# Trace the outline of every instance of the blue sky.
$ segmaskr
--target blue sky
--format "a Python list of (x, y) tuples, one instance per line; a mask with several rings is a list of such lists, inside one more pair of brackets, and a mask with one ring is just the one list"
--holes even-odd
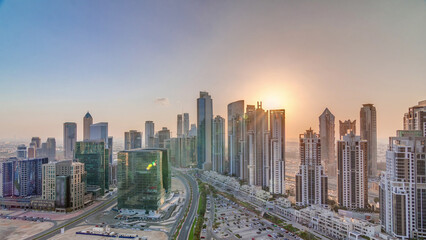
[[(95, 121), (109, 121), (111, 135), (121, 138), (125, 130), (134, 129), (143, 130), (145, 120), (154, 120), (157, 129), (166, 126), (176, 132), (176, 114), (184, 111), (190, 113), (191, 122), (195, 122), (196, 99), (200, 90), (209, 91), (214, 99), (214, 113), (226, 116), (226, 104), (243, 98), (249, 105), (263, 99), (266, 108), (286, 108), (288, 138), (294, 138), (309, 127), (318, 128), (318, 117), (325, 107), (329, 107), (337, 119), (357, 119), (362, 103), (371, 102), (377, 106), (379, 122), (379, 137), (386, 138), (402, 126), (402, 115), (407, 108), (426, 98), (426, 5), (424, 1), (260, 1), (12, 1), (0, 1), (0, 138), (29, 138), (34, 136), (62, 138), (62, 122), (75, 121), (78, 125), (81, 138), (81, 120), (86, 111), (90, 109)], [(168, 98), (169, 104), (156, 104), (157, 98)]]

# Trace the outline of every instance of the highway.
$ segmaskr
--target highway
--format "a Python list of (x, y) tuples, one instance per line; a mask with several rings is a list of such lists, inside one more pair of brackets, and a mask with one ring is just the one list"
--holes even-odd
[[(177, 218), (178, 220), (182, 219), (189, 205), (189, 201), (191, 197), (191, 192), (187, 179), (179, 172), (175, 172), (176, 174), (175, 173), (176, 178), (180, 179), (183, 184), (184, 185), (186, 190), (185, 191), (186, 195), (185, 197), (185, 201), (184, 205), (179, 213), (179, 215)], [(180, 221), (176, 221), (173, 225), (169, 233), (169, 239), (172, 239), (175, 233)]]
[[(192, 188), (192, 202), (187, 216), (183, 224), (180, 232), (177, 239), (180, 240), (186, 240), (189, 238), (189, 234), (191, 230), (192, 225), (196, 215), (197, 215), (197, 211), (199, 202), (199, 194), (198, 185), (196, 181), (192, 176), (188, 175), (184, 175), (184, 177), (191, 186)], [(189, 199), (186, 200), (189, 201)]]
[(88, 217), (101, 211), (103, 211), (108, 208), (117, 203), (117, 197), (112, 197), (100, 205), (84, 214), (77, 216), (69, 220), (64, 223), (54, 227), (35, 235), (27, 239), (42, 239), (40, 240), (48, 239), (60, 233), (60, 229), (65, 226), (65, 230), (71, 229), (73, 228), (82, 222)]

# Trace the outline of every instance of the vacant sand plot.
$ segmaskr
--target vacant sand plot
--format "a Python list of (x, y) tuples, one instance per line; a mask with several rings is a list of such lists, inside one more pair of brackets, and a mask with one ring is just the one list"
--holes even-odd
[(0, 229), (1, 239), (8, 239), (12, 240), (19, 239), (24, 239), (30, 237), (47, 229), (53, 226), (53, 223), (49, 222), (37, 222), (18, 220), (0, 219)]

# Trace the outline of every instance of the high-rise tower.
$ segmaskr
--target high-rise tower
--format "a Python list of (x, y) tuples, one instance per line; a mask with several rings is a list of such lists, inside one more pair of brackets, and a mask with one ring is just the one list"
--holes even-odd
[(182, 114), (178, 114), (177, 117), (177, 137), (182, 137), (183, 133), (183, 123)]
[(88, 111), (83, 118), (83, 140), (90, 140), (90, 127), (93, 123), (93, 119), (90, 113)]
[(376, 108), (371, 104), (364, 104), (360, 111), (360, 135), (362, 140), (367, 140), (368, 148), (368, 160), (367, 165), (368, 173), (368, 177), (377, 177), (377, 129), (376, 112)]
[(368, 150), (367, 141), (363, 140), (352, 132), (343, 137), (343, 140), (338, 141), (338, 201), (341, 206), (351, 209), (367, 208), (368, 200), (368, 178), (367, 174)]
[(271, 138), (270, 149), (270, 179), (270, 192), (274, 194), (285, 194), (285, 109), (279, 109), (277, 110), (270, 110), (270, 134)]
[(154, 137), (155, 133), (154, 122), (152, 121), (146, 121), (145, 124), (145, 146), (146, 148), (150, 148), (154, 147), (154, 142), (155, 144)]
[(339, 139), (342, 140), (345, 135), (351, 132), (356, 135), (356, 120), (352, 121), (349, 119), (342, 122), (343, 121), (339, 120)]
[(320, 205), (326, 204), (328, 192), (328, 179), (323, 170), (321, 163), (321, 144), (320, 137), (310, 129), (303, 134), (300, 134), (299, 139), (300, 155), (301, 161), (299, 171), (296, 175), (296, 204), (300, 206), (304, 206), (313, 204)]
[(64, 147), (64, 158), (70, 160), (72, 160), (74, 157), (75, 144), (77, 139), (77, 124), (73, 122), (65, 122), (64, 125), (63, 141)]
[(335, 148), (335, 119), (334, 115), (330, 112), (328, 108), (326, 108), (323, 113), (319, 117), (319, 132), (321, 140), (321, 157), (322, 163), (325, 169), (326, 176), (336, 176)]
[(228, 147), (229, 175), (234, 176), (241, 177), (240, 168), (240, 161), (242, 157), (242, 148), (241, 144), (243, 135), (244, 106), (244, 100), (240, 100), (235, 102), (230, 103), (227, 108), (228, 112)]
[(212, 160), (212, 170), (222, 174), (225, 172), (225, 119), (218, 115), (214, 118), (213, 123), (213, 133), (212, 146), (213, 150), (212, 151), (213, 155)]
[(212, 132), (213, 110), (213, 101), (210, 95), (206, 92), (200, 92), (200, 96), (197, 100), (197, 154), (198, 168), (206, 170), (211, 170), (212, 158)]

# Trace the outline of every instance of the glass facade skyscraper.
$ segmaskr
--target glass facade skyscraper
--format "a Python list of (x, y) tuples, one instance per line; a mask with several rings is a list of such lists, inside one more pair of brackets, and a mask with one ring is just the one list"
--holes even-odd
[(75, 157), (78, 161), (85, 164), (85, 170), (87, 173), (87, 186), (98, 186), (101, 190), (101, 196), (109, 189), (109, 179), (108, 175), (109, 169), (109, 163), (108, 159), (109, 155), (109, 149), (105, 148), (105, 143), (102, 141), (85, 141), (76, 143)]
[(118, 153), (118, 169), (117, 173), (118, 183), (118, 209), (133, 209), (149, 211), (157, 211), (159, 207), (163, 204), (167, 193), (169, 192), (171, 185), (171, 176), (170, 167), (168, 161), (167, 149), (136, 149), (134, 150), (122, 151)]
[(212, 156), (212, 126), (213, 114), (212, 107), (213, 103), (211, 96), (206, 92), (200, 92), (200, 96), (197, 100), (197, 154), (198, 168), (206, 170), (211, 170)]

